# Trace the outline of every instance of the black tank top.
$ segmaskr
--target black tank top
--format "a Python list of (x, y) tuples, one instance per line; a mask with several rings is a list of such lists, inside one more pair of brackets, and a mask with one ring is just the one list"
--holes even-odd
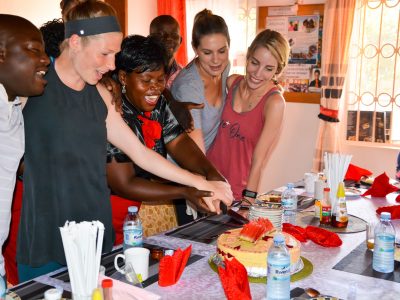
[(113, 243), (112, 216), (106, 177), (106, 145), (107, 141), (105, 120), (107, 115), (107, 108), (95, 86), (86, 85), (82, 91), (75, 91), (63, 84), (52, 65), (46, 75), (48, 83), (42, 96), (29, 98), (24, 111), (26, 144), (25, 161), (23, 205), (19, 230), (17, 259), (18, 263), (37, 267), (52, 261), (65, 264), (65, 258), (59, 228), (64, 225), (67, 220), (76, 222), (98, 220), (104, 224), (105, 230), (103, 245), (103, 251), (111, 250)]

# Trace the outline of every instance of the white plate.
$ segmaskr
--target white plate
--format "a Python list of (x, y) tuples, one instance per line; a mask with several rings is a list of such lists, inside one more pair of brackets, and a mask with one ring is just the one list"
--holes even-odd
[(345, 191), (345, 195), (346, 199), (357, 199), (361, 197), (362, 192), (356, 189), (350, 188), (346, 188)]

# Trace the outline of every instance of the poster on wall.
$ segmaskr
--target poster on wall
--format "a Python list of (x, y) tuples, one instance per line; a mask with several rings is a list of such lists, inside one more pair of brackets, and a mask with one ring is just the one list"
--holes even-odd
[(292, 16), (288, 17), (288, 33), (287, 37), (290, 45), (291, 45), (291, 53), (289, 61), (289, 64), (312, 64), (316, 65), (318, 58), (319, 16), (316, 15), (312, 16)]
[(288, 41), (291, 47), (289, 63), (280, 79), (282, 85), (286, 91), (293, 92), (305, 92), (320, 93), (321, 89), (320, 74), (320, 46), (322, 33), (319, 15), (306, 15), (304, 16), (270, 16), (266, 18), (266, 28), (280, 32)]

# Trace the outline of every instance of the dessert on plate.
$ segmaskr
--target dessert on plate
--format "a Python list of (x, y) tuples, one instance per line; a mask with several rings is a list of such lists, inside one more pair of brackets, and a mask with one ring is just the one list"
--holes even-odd
[[(253, 221), (241, 228), (229, 230), (219, 236), (217, 240), (217, 254), (223, 259), (230, 259), (234, 257), (243, 264), (250, 276), (259, 277), (267, 275), (267, 257), (268, 251), (273, 244), (273, 236), (275, 235), (276, 231), (271, 222), (267, 219), (260, 218)], [(291, 264), (291, 272), (294, 273), (299, 269), (302, 263), (300, 257), (300, 242), (290, 234), (282, 233), (285, 236), (286, 244), (290, 254)]]

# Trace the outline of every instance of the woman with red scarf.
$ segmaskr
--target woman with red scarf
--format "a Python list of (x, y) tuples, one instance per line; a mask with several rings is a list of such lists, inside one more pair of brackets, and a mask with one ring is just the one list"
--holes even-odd
[[(165, 87), (165, 72), (167, 64), (166, 51), (164, 47), (157, 38), (134, 35), (124, 39), (121, 48), (121, 52), (116, 55), (116, 75), (122, 87), (122, 103), (123, 119), (134, 132), (142, 143), (165, 157), (169, 154), (180, 166), (190, 171), (201, 175), (210, 180), (225, 181), (225, 180), (186, 133), (172, 114), (162, 93)], [(121, 151), (110, 143), (107, 150), (108, 158), (107, 173), (109, 186), (115, 195), (111, 198), (113, 213), (113, 225), (117, 235), (116, 244), (122, 243), (122, 225), (128, 206), (139, 205), (141, 201), (152, 204), (157, 204), (163, 201), (184, 198), (188, 200), (197, 209), (204, 212), (210, 211), (201, 198), (209, 196), (208, 192), (198, 190), (192, 187), (172, 185), (162, 182), (149, 173), (139, 168)], [(146, 236), (146, 219), (141, 218), (144, 223), (144, 232)], [(153, 220), (148, 226), (155, 225)], [(147, 231), (147, 235), (156, 233)]]

